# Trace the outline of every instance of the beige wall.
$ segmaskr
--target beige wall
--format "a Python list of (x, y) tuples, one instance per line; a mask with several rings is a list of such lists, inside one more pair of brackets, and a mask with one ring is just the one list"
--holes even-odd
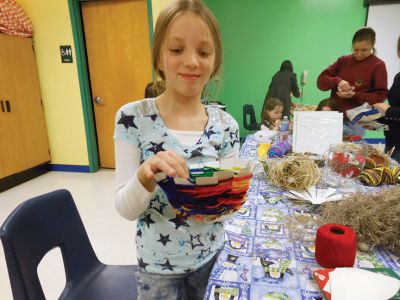
[(172, 1), (170, 0), (153, 0), (152, 3), (153, 22), (153, 28), (155, 25), (157, 17), (164, 6), (170, 2)]
[(24, 8), (31, 19), (34, 27), (34, 40), (37, 63), (42, 96), (44, 107), (51, 153), (53, 164), (88, 165), (88, 156), (82, 107), (75, 54), (73, 56), (74, 62), (69, 64), (61, 64), (59, 45), (71, 45), (74, 52), (74, 44), (67, 0), (16, 0)]
[[(78, 76), (74, 44), (68, 4), (68, 0), (16, 0), (23, 7), (33, 22), (35, 50), (38, 68), (39, 77), (45, 113), (52, 159), (51, 164), (89, 165), (85, 128)], [(73, 64), (61, 64), (59, 45), (71, 45), (73, 52)], [(160, 11), (170, 0), (153, 0), (152, 9), (154, 22)]]

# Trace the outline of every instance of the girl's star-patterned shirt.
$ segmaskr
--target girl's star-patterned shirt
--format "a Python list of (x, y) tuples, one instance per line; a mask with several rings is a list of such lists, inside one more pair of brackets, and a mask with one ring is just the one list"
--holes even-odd
[[(139, 267), (145, 272), (160, 274), (184, 274), (200, 267), (211, 259), (223, 247), (223, 225), (218, 222), (209, 224), (188, 218), (182, 218), (178, 215), (170, 204), (165, 194), (161, 189), (157, 187), (155, 195), (145, 212), (138, 218), (136, 242)], [(208, 122), (201, 137), (194, 145), (188, 146), (182, 145), (166, 127), (156, 106), (155, 98), (128, 103), (119, 109), (117, 113), (114, 139), (125, 141), (141, 149), (141, 163), (158, 152), (166, 150), (172, 150), (185, 159), (188, 165), (208, 162), (217, 160), (228, 155), (239, 148), (239, 128), (237, 122), (226, 112), (219, 109), (207, 106)]]

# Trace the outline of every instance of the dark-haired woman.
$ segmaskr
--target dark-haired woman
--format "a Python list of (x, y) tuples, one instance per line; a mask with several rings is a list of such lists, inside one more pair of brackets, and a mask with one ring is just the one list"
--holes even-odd
[[(338, 106), (339, 111), (343, 112), (361, 105), (366, 102), (371, 105), (382, 102), (386, 99), (387, 93), (387, 73), (385, 63), (374, 54), (375, 36), (375, 31), (371, 28), (365, 27), (358, 30), (354, 35), (352, 41), (352, 54), (339, 57), (337, 61), (322, 72), (317, 79), (317, 84), (319, 89), (324, 91), (331, 90), (331, 98), (335, 99)], [(364, 129), (356, 125), (352, 126), (355, 135), (364, 136)]]
[(290, 60), (286, 60), (282, 62), (282, 63), (279, 71), (273, 76), (267, 93), (265, 98), (263, 107), (262, 112), (266, 111), (265, 110), (265, 106), (267, 99), (272, 98), (276, 98), (282, 101), (284, 105), (283, 116), (287, 116), (290, 117), (290, 110), (292, 105), (291, 98), (291, 93), (294, 97), (299, 98), (300, 96), (300, 91), (297, 82), (297, 78), (296, 73), (293, 72), (293, 66)]

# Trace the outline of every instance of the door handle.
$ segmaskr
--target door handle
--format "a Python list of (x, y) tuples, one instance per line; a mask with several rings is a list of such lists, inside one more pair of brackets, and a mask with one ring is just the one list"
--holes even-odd
[(6, 105), (6, 108), (7, 112), (11, 112), (11, 108), (9, 100), (7, 100), (5, 101)]
[(5, 112), (4, 105), (4, 104), (3, 100), (0, 100), (1, 104), (2, 113), (3, 112)]
[(97, 96), (96, 97), (95, 96), (93, 100), (96, 104), (100, 105), (105, 103), (104, 102), (103, 99), (98, 96)]

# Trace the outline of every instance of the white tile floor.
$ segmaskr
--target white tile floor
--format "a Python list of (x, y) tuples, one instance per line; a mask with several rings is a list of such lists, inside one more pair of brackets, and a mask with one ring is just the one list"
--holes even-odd
[[(32, 197), (51, 191), (62, 188), (69, 190), (73, 197), (95, 252), (100, 260), (107, 264), (137, 264), (134, 240), (135, 236), (135, 222), (130, 222), (122, 218), (115, 210), (113, 200), (115, 171), (111, 170), (101, 170), (95, 173), (50, 172), (6, 191), (0, 193), (0, 225), (18, 204)], [(57, 299), (65, 285), (65, 278), (60, 251), (55, 249), (45, 256), (38, 269), (39, 276), (47, 299)], [(0, 246), (0, 300), (13, 299), (3, 250)]]

